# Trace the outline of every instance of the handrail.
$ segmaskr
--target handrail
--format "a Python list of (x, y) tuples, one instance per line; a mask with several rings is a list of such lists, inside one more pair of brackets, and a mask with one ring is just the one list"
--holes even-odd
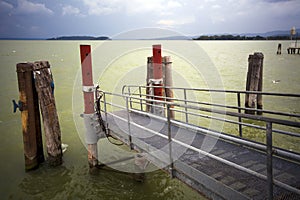
[[(137, 126), (143, 129), (148, 129), (135, 123), (130, 120), (129, 112), (135, 112), (159, 119), (167, 123), (168, 127), (168, 132), (167, 136), (152, 130), (148, 130), (150, 132), (165, 138), (169, 140), (169, 155), (171, 164), (170, 169), (171, 176), (173, 176), (173, 170), (172, 147), (171, 142), (175, 142), (189, 148), (205, 154), (212, 158), (236, 168), (253, 175), (261, 179), (267, 180), (269, 198), (273, 196), (273, 185), (276, 185), (300, 195), (300, 190), (274, 179), (272, 171), (272, 160), (274, 155), (278, 155), (287, 158), (300, 162), (300, 154), (285, 149), (273, 147), (272, 134), (274, 132), (300, 138), (300, 133), (274, 129), (271, 125), (276, 124), (300, 128), (300, 122), (283, 119), (279, 119), (274, 117), (260, 116), (242, 113), (241, 110), (246, 110), (250, 108), (244, 108), (240, 106), (240, 94), (256, 94), (277, 96), (286, 97), (300, 97), (300, 94), (277, 93), (245, 91), (225, 90), (217, 90), (193, 88), (171, 87), (165, 87), (163, 88), (178, 89), (183, 90), (185, 94), (184, 99), (170, 98), (175, 102), (171, 102), (166, 98), (162, 98), (165, 100), (157, 100), (154, 95), (145, 95), (141, 94), (143, 88), (153, 88), (156, 86), (141, 86), (127, 85), (122, 88), (122, 94), (103, 92), (106, 95), (110, 95), (125, 99), (125, 106), (122, 106), (107, 102), (105, 99), (100, 102), (105, 105), (104, 108), (105, 115), (107, 121), (107, 105), (126, 109), (127, 113), (128, 132), (130, 146), (133, 147), (130, 130), (131, 132), (130, 126)], [(260, 150), (265, 151), (267, 158), (267, 177), (261, 174), (219, 157), (203, 151), (195, 147), (172, 138), (170, 124), (180, 124), (184, 127), (191, 128), (213, 136), (222, 138), (228, 140)], [(219, 120), (234, 124), (238, 124), (240, 129), (243, 126), (250, 126), (253, 128), (258, 128), (266, 131), (266, 144), (259, 143), (242, 138), (241, 129), (240, 132), (240, 137), (234, 136), (195, 126), (188, 123), (187, 116), (189, 115), (194, 115), (199, 117), (210, 118), (213, 120)], [(186, 91), (190, 90), (195, 91), (231, 93), (236, 93), (238, 100), (238, 106), (230, 106), (218, 104), (206, 103), (202, 104), (195, 101), (187, 100)], [(157, 116), (143, 111), (143, 105), (148, 104), (155, 106), (160, 106), (166, 110), (167, 116), (165, 117)], [(220, 114), (226, 116), (237, 117), (238, 121), (229, 120), (218, 117), (213, 117), (190, 111), (193, 110), (215, 114)], [(186, 122), (178, 121), (170, 118), (170, 110), (187, 114), (186, 115)], [(252, 109), (250, 110), (261, 111), (269, 114), (300, 118), (300, 115), (273, 111), (268, 111), (261, 109)], [(251, 125), (241, 121), (241, 119), (259, 120), (265, 123), (265, 128), (261, 126)], [(138, 93), (134, 93), (132, 88), (125, 92), (126, 87), (128, 88), (133, 87), (137, 88)], [(133, 102), (140, 105), (139, 109), (133, 108)], [(236, 112), (225, 110), (228, 109), (238, 110)], [(202, 105), (211, 106), (213, 108), (204, 107)], [(224, 110), (215, 108), (214, 107), (224, 108)], [(175, 109), (175, 107), (183, 109), (181, 110)]]
[(186, 90), (195, 91), (212, 92), (231, 93), (235, 93), (235, 94), (239, 93), (244, 94), (256, 94), (267, 95), (276, 96), (295, 97), (300, 97), (300, 94), (290, 93), (283, 93), (267, 92), (251, 91), (233, 90), (212, 89), (198, 88), (192, 88), (178, 87), (160, 86), (153, 86), (135, 85), (124, 85), (122, 88), (122, 94), (124, 94), (125, 88), (133, 87), (138, 88), (138, 87), (145, 88), (163, 88), (161, 87), (168, 89), (175, 89)]

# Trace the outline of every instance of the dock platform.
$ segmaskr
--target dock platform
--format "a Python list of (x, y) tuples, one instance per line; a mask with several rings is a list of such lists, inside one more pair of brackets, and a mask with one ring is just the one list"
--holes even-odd
[[(219, 132), (186, 122), (180, 121), (176, 119), (170, 119), (169, 115), (165, 116), (156, 116), (150, 113), (146, 112), (142, 105), (139, 110), (131, 104), (137, 103), (141, 105), (150, 101), (148, 98), (142, 98), (142, 94), (134, 95), (125, 94), (118, 96), (126, 99), (123, 109), (109, 112), (106, 106), (117, 106), (112, 103), (103, 100), (102, 112), (111, 134), (140, 152), (146, 153), (147, 159), (157, 166), (169, 172), (171, 177), (177, 178), (198, 191), (204, 194), (209, 198), (214, 199), (300, 199), (300, 154), (271, 146), (271, 150), (267, 140), (266, 144), (259, 143), (223, 132)], [(248, 115), (237, 112), (235, 116), (240, 116), (261, 119), (264, 124), (276, 123), (283, 124), (287, 123), (288, 126), (300, 127), (300, 122), (291, 122), (260, 116), (260, 117)], [(281, 132), (274, 129), (269, 130), (267, 125), (266, 133)], [(299, 133), (290, 133), (290, 135), (299, 137)], [(202, 111), (211, 112), (211, 109), (203, 108)], [(226, 115), (234, 115), (233, 113), (225, 111)], [(106, 93), (105, 96), (114, 95), (111, 93)], [(166, 108), (170, 110), (170, 106), (166, 104)], [(123, 108), (119, 104), (118, 108)], [(242, 123), (243, 127), (247, 124)], [(188, 109), (192, 109), (191, 105)]]

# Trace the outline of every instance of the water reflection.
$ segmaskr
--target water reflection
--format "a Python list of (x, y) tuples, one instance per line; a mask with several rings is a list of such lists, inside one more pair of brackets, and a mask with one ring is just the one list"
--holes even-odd
[(62, 192), (66, 190), (67, 184), (72, 180), (71, 175), (71, 170), (70, 170), (63, 166), (61, 166), (56, 168), (44, 167), (39, 168), (38, 170), (27, 173), (26, 176), (19, 185), (19, 187), (24, 193), (29, 195), (31, 197), (46, 199), (53, 199), (57, 194)]

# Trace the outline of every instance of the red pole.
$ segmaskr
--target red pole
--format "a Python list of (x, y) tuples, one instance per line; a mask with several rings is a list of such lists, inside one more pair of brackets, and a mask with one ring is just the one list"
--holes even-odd
[[(157, 83), (154, 83), (154, 86), (163, 86), (162, 81), (163, 75), (162, 64), (161, 47), (161, 45), (153, 45), (153, 78), (157, 80), (161, 80), (161, 82)], [(163, 96), (163, 88), (154, 88), (154, 95), (157, 96)], [(161, 98), (154, 98), (157, 100), (164, 100)]]
[[(83, 87), (88, 86), (93, 86), (92, 64), (91, 51), (91, 46), (89, 45), (80, 45), (81, 60), (82, 72), (82, 83)], [(94, 112), (94, 92), (92, 91), (90, 92), (84, 92), (84, 114), (93, 114)]]
[(82, 83), (83, 87), (84, 103), (84, 117), (86, 129), (86, 138), (88, 146), (88, 158), (89, 166), (92, 168), (98, 166), (97, 137), (91, 127), (91, 123), (92, 117), (95, 111), (94, 110), (94, 90), (95, 90), (93, 82), (92, 68), (91, 47), (90, 45), (80, 45), (81, 62), (82, 72)]

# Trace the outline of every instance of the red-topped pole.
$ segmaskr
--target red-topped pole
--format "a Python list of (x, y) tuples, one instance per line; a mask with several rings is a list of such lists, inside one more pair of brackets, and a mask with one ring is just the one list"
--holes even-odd
[[(163, 86), (163, 75), (162, 64), (162, 60), (161, 45), (153, 45), (153, 78), (155, 81), (154, 86)], [(163, 95), (163, 89), (162, 87), (160, 88), (154, 88), (154, 95), (162, 97)], [(154, 99), (159, 100), (164, 100), (161, 98), (157, 98), (157, 97)]]
[(84, 119), (86, 130), (86, 142), (88, 146), (88, 160), (90, 167), (94, 167), (98, 165), (97, 144), (98, 139), (96, 134), (92, 127), (91, 126), (94, 114), (95, 113), (94, 106), (95, 97), (94, 96), (95, 88), (93, 82), (92, 65), (91, 50), (91, 46), (89, 45), (80, 45), (81, 62), (82, 72), (82, 83), (83, 87), (84, 103)]
[[(82, 83), (83, 87), (92, 87), (94, 86), (93, 82), (92, 67), (91, 48), (91, 46), (89, 45), (80, 45), (81, 60), (82, 72)], [(94, 92), (85, 92), (84, 90), (84, 114), (93, 114), (94, 112)]]

